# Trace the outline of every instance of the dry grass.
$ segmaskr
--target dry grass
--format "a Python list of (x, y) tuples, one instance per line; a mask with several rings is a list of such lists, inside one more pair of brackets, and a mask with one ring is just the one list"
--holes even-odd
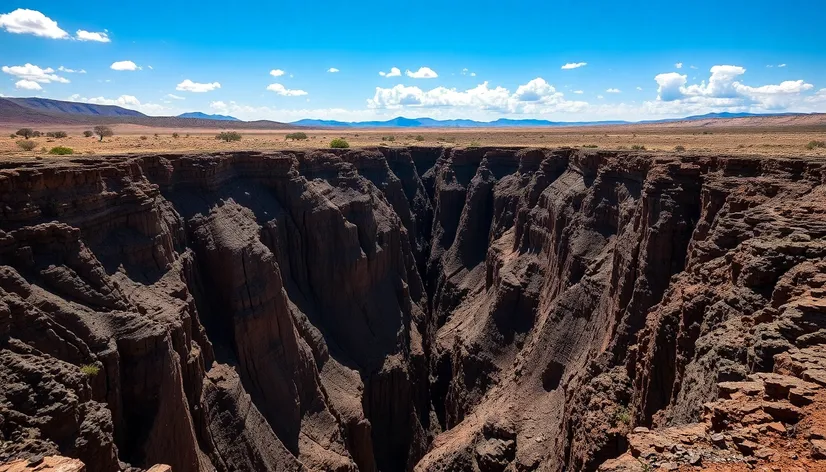
[(826, 148), (806, 149), (809, 142), (826, 139), (826, 131), (795, 131), (787, 127), (774, 129), (742, 128), (704, 130), (696, 128), (599, 127), (579, 128), (485, 129), (413, 129), (305, 130), (308, 139), (299, 141), (287, 140), (286, 135), (291, 131), (241, 131), (242, 139), (236, 142), (225, 142), (214, 139), (219, 130), (150, 128), (133, 125), (114, 126), (115, 136), (106, 138), (100, 143), (96, 137), (87, 138), (82, 136), (83, 128), (60, 127), (69, 132), (69, 137), (61, 139), (47, 138), (33, 138), (38, 143), (34, 151), (21, 151), (9, 135), (13, 130), (0, 129), (0, 157), (7, 158), (43, 155), (42, 149), (63, 146), (72, 148), (76, 155), (96, 155), (156, 152), (210, 152), (215, 151), (326, 148), (333, 138), (343, 138), (354, 148), (376, 146), (508, 146), (577, 147), (614, 150), (644, 147), (647, 151), (673, 151), (682, 149), (691, 153), (712, 153), (740, 155), (807, 156), (826, 156)]

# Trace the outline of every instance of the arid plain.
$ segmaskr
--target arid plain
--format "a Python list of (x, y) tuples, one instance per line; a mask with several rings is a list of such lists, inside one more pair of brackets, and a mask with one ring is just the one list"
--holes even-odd
[(0, 154), (3, 158), (46, 156), (53, 146), (71, 147), (76, 155), (102, 155), (127, 153), (259, 150), (325, 148), (333, 138), (343, 138), (354, 148), (380, 146), (451, 146), (462, 147), (485, 146), (575, 147), (614, 150), (643, 148), (650, 151), (679, 151), (739, 155), (799, 156), (804, 157), (826, 156), (826, 147), (807, 147), (808, 143), (826, 140), (826, 130), (822, 127), (724, 127), (683, 127), (634, 125), (548, 128), (513, 128), (433, 129), (415, 128), (349, 129), (306, 129), (307, 139), (297, 141), (285, 139), (290, 131), (239, 130), (242, 136), (241, 141), (225, 142), (215, 139), (220, 130), (153, 128), (134, 125), (116, 125), (111, 127), (116, 135), (99, 141), (97, 137), (82, 137), (88, 127), (66, 126), (37, 128), (42, 132), (62, 130), (68, 132), (68, 137), (59, 139), (43, 137), (31, 139), (38, 144), (33, 151), (22, 151), (17, 144), (21, 137), (10, 138), (17, 128), (3, 126), (0, 131)]

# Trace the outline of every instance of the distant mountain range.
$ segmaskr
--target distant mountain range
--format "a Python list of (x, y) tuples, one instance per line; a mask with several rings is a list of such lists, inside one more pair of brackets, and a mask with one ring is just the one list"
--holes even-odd
[(216, 114), (207, 114), (200, 112), (189, 112), (178, 115), (178, 118), (189, 118), (204, 119), (224, 121), (242, 121), (237, 118), (231, 116)]
[(430, 118), (412, 118), (398, 117), (384, 121), (347, 122), (331, 120), (304, 119), (288, 124), (267, 120), (243, 121), (231, 116), (193, 112), (167, 117), (149, 116), (137, 111), (117, 106), (65, 101), (33, 97), (27, 98), (16, 98), (2, 97), (0, 101), (0, 125), (66, 125), (131, 124), (153, 127), (173, 128), (251, 129), (272, 130), (293, 129), (298, 127), (317, 128), (509, 128), (532, 127), (580, 127), (585, 126), (663, 124), (667, 126), (681, 126), (680, 123), (697, 122), (696, 127), (723, 123), (731, 119), (737, 120), (732, 126), (805, 126), (820, 129), (826, 126), (826, 114), (779, 113), (775, 114), (729, 113), (713, 113), (682, 118), (634, 122), (617, 120), (605, 121), (564, 122), (536, 119), (503, 119), (487, 122), (466, 119), (438, 120)]

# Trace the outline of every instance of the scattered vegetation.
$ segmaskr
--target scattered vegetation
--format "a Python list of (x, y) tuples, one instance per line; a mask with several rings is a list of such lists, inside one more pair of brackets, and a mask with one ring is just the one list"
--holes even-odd
[(330, 145), (331, 148), (349, 148), (350, 146), (348, 142), (343, 138), (335, 138), (331, 140)]
[(41, 131), (35, 130), (32, 132), (32, 137), (41, 137), (42, 135)]
[(468, 145), (467, 147), (470, 148), (477, 148), (481, 146), (481, 144), (477, 141), (471, 141)]
[(143, 135), (138, 138), (143, 141), (144, 141), (148, 139), (148, 137), (144, 135)]
[(37, 143), (33, 141), (27, 139), (25, 140), (18, 140), (17, 142), (17, 146), (21, 148), (22, 150), (27, 151), (32, 151), (37, 145)]
[(304, 140), (308, 139), (308, 137), (306, 133), (302, 132), (292, 132), (294, 133), (289, 133), (285, 136), (285, 140)]
[(10, 136), (11, 139), (16, 139), (17, 137), (17, 135), (13, 133), (11, 133)]
[(631, 148), (633, 150), (646, 150), (645, 146), (643, 145), (632, 145)]
[(629, 410), (627, 406), (619, 405), (614, 411), (610, 420), (612, 427), (615, 427), (620, 424), (630, 425), (631, 421), (631, 415)]
[(382, 141), (386, 141), (393, 142), (395, 141), (395, 136), (383, 136), (382, 139)]
[(583, 148), (598, 148), (598, 145), (592, 144), (588, 144), (586, 145), (582, 145)]
[(100, 137), (100, 141), (102, 141), (104, 137), (110, 137), (114, 135), (114, 132), (107, 126), (99, 125), (94, 127), (94, 133)]
[(99, 373), (100, 369), (99, 367), (93, 364), (87, 364), (80, 366), (80, 371), (84, 374), (90, 377), (95, 376)]
[(703, 131), (702, 134), (705, 135), (711, 135), (714, 134), (710, 131)]
[(65, 138), (69, 135), (64, 131), (56, 131), (52, 132), (47, 132), (45, 137), (58, 138), (56, 139)]
[(17, 136), (21, 136), (27, 139), (34, 136), (35, 131), (33, 129), (29, 128), (21, 128), (15, 133)]
[(172, 137), (176, 139), (179, 138), (179, 134), (176, 132), (172, 134)]
[(424, 141), (425, 139), (423, 135), (417, 135), (416, 137), (415, 135), (415, 140), (419, 142)]
[(49, 152), (49, 154), (56, 155), (70, 155), (74, 153), (73, 149), (69, 147), (61, 146), (56, 146), (58, 147), (53, 147)]
[(674, 151), (678, 152), (682, 152), (686, 150), (686, 148), (685, 147), (681, 145), (677, 145), (676, 147), (675, 145)]
[(817, 148), (826, 148), (826, 142), (824, 141), (812, 140), (814, 141), (810, 141), (806, 146), (806, 149), (811, 150), (813, 150)]
[(154, 136), (157, 140), (159, 137), (158, 133), (155, 133)]
[(94, 134), (94, 132), (90, 130), (87, 130), (83, 132), (83, 136), (89, 138), (87, 137), (92, 137)]
[(240, 141), (242, 137), (240, 133), (233, 131), (226, 131), (219, 133), (216, 137), (216, 139), (226, 142), (236, 141)]

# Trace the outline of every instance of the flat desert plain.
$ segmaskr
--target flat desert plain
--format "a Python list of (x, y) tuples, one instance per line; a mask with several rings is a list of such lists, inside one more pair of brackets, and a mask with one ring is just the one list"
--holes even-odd
[(46, 157), (51, 148), (59, 146), (71, 147), (76, 155), (99, 155), (133, 153), (293, 149), (328, 147), (332, 138), (343, 138), (354, 148), (380, 146), (500, 146), (579, 147), (603, 149), (641, 149), (656, 151), (679, 151), (736, 155), (764, 155), (798, 157), (826, 156), (826, 147), (806, 148), (810, 142), (826, 141), (826, 129), (809, 127), (798, 129), (791, 127), (764, 128), (752, 127), (673, 127), (637, 125), (547, 128), (512, 128), (432, 129), (414, 128), (350, 129), (306, 129), (308, 139), (300, 141), (286, 140), (287, 131), (240, 130), (241, 141), (225, 142), (215, 139), (220, 130), (152, 128), (133, 125), (114, 125), (114, 136), (99, 141), (97, 137), (85, 138), (82, 133), (88, 127), (41, 127), (42, 132), (61, 130), (70, 134), (67, 138), (58, 139), (45, 137), (31, 138), (37, 143), (34, 151), (22, 151), (17, 144), (21, 137), (9, 137), (17, 129), (0, 126), (0, 158)]

